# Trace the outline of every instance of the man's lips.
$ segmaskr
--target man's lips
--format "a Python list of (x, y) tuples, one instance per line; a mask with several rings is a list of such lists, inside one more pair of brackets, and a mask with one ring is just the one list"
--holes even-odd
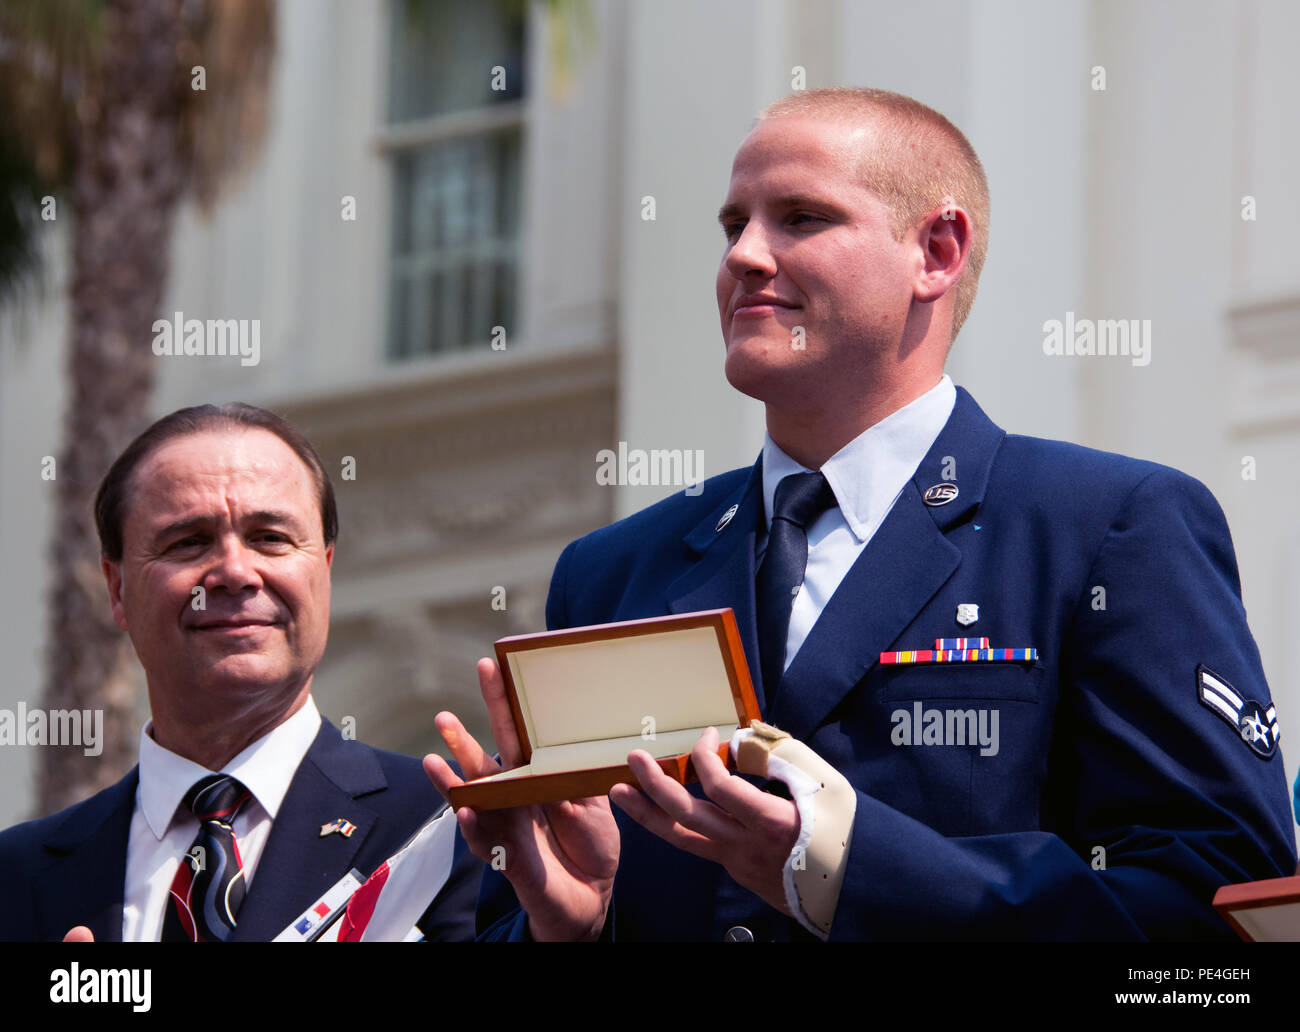
[(745, 296), (738, 301), (732, 312), (733, 318), (739, 316), (762, 316), (771, 315), (781, 311), (795, 309), (799, 306), (776, 298), (761, 296)]
[(190, 625), (191, 630), (211, 632), (233, 632), (273, 626), (279, 621), (264, 619), (249, 619), (232, 618), (230, 619), (208, 621)]

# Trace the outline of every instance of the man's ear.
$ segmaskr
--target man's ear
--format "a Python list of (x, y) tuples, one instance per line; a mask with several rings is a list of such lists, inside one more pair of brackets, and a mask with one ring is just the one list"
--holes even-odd
[(121, 630), (128, 631), (126, 617), (122, 601), (121, 591), (122, 585), (121, 562), (111, 560), (101, 555), (101, 567), (107, 582), (110, 603), (114, 621)]
[(916, 300), (924, 302), (935, 302), (954, 286), (964, 271), (973, 241), (973, 227), (969, 215), (959, 205), (947, 205), (934, 209), (920, 224), (918, 242), (924, 256), (924, 265), (918, 276), (914, 293)]
[(332, 542), (326, 546), (325, 552), (325, 556), (327, 568), (331, 568), (334, 551), (334, 543)]

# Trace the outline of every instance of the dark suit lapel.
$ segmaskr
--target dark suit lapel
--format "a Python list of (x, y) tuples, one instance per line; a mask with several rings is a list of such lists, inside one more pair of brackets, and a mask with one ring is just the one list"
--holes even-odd
[[(771, 722), (796, 738), (807, 740), (837, 704), (851, 691), (959, 567), (961, 551), (944, 537), (949, 529), (970, 517), (982, 500), (991, 465), (1004, 434), (984, 414), (966, 391), (957, 387), (957, 401), (950, 418), (890, 512), (837, 589), (788, 668)], [(958, 496), (942, 506), (928, 506), (922, 501), (927, 488), (945, 482), (957, 484)], [(955, 470), (956, 480), (946, 481), (943, 473)]]
[(36, 896), (40, 938), (44, 941), (61, 941), (66, 932), (77, 925), (89, 926), (97, 941), (121, 941), (127, 846), (138, 781), (138, 767), (109, 789), (73, 809), (43, 845), (50, 862), (31, 883)]
[[(371, 749), (358, 741), (344, 740), (334, 726), (325, 720), (296, 773), (277, 815), (241, 911), (233, 941), (264, 941), (275, 937), (349, 871), (379, 816), (356, 797), (387, 788), (387, 781)], [(356, 826), (350, 837), (335, 833), (321, 837), (321, 826), (341, 817)]]
[[(755, 611), (755, 543), (763, 523), (761, 455), (740, 492), (728, 498), (688, 533), (683, 541), (702, 558), (668, 587), (668, 607), (671, 613), (684, 613), (728, 607), (732, 608), (742, 640), (760, 711), (764, 709), (764, 694), (761, 682)], [(719, 523), (734, 505), (737, 510), (719, 530)]]

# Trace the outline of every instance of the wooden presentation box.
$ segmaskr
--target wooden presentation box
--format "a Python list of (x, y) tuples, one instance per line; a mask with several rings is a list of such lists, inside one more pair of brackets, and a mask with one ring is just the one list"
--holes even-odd
[(1216, 910), (1245, 941), (1300, 942), (1300, 875), (1220, 887), (1212, 903)]
[(730, 608), (503, 638), (495, 643), (524, 761), (523, 766), (461, 785), (449, 793), (452, 806), (491, 809), (604, 795), (617, 783), (637, 783), (625, 759), (636, 748), (648, 751), (667, 774), (683, 785), (697, 779), (688, 755), (707, 726), (717, 727), (720, 741), (719, 756), (733, 769), (727, 744), (734, 731), (760, 716), (733, 612)]

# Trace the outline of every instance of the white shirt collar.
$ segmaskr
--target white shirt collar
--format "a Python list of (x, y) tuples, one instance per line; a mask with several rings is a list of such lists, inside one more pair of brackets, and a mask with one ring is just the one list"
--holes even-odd
[[(222, 772), (232, 775), (248, 788), (257, 802), (274, 819), (298, 767), (319, 731), (322, 718), (311, 696), (296, 713), (244, 749), (222, 768)], [(162, 839), (186, 793), (197, 780), (210, 772), (198, 764), (159, 745), (151, 736), (152, 721), (147, 721), (141, 732), (138, 801), (151, 830), (158, 840)]]
[[(912, 477), (949, 418), (956, 402), (956, 390), (949, 376), (945, 373), (936, 386), (867, 429), (829, 458), (821, 467), (847, 524), (859, 542), (864, 541), (888, 511), (907, 480)], [(768, 435), (763, 448), (763, 484), (766, 525), (770, 525), (776, 488), (785, 476), (810, 471), (786, 454)]]

